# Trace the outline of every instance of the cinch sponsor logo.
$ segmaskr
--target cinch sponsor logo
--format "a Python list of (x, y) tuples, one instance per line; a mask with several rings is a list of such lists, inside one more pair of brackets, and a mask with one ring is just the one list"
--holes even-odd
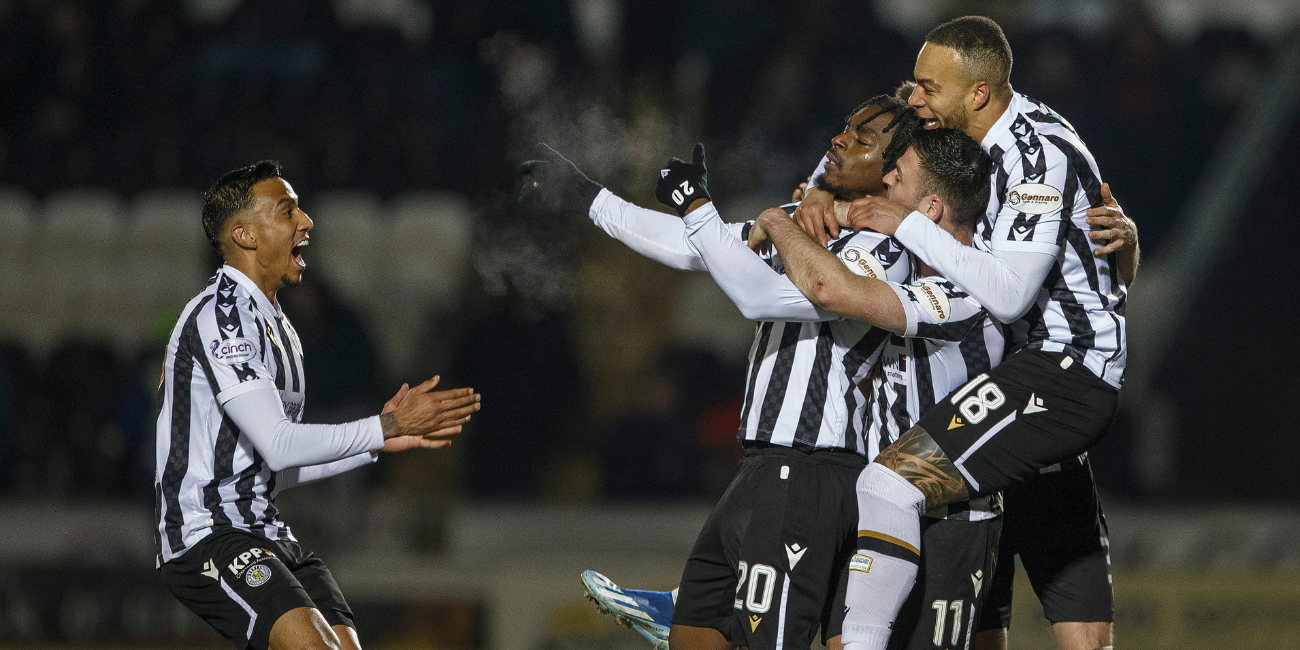
[(224, 341), (213, 341), (213, 351), (214, 355), (220, 358), (236, 355), (249, 354), (253, 352), (253, 345), (249, 341), (242, 339), (235, 339)]

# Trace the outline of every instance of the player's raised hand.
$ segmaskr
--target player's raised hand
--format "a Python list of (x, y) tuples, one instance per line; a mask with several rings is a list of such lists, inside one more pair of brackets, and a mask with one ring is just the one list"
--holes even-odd
[(766, 253), (771, 245), (767, 224), (774, 219), (791, 219), (784, 209), (777, 207), (772, 207), (762, 212), (749, 229), (747, 245), (750, 249), (758, 253)]
[(1123, 248), (1136, 246), (1138, 238), (1136, 224), (1126, 216), (1118, 203), (1113, 197), (1108, 183), (1102, 183), (1101, 192), (1104, 205), (1088, 210), (1086, 222), (1094, 228), (1089, 234), (1090, 238), (1096, 240), (1110, 240), (1106, 245), (1094, 251), (1095, 256), (1102, 257)]
[(840, 225), (836, 219), (834, 207), (834, 194), (813, 186), (804, 190), (800, 205), (793, 214), (794, 221), (812, 238), (824, 246), (833, 238), (838, 238)]
[(712, 200), (707, 190), (707, 172), (704, 147), (702, 143), (697, 143), (694, 147), (691, 164), (677, 158), (672, 158), (665, 169), (661, 170), (659, 180), (654, 194), (660, 202), (676, 211), (679, 218), (697, 207), (696, 201), (707, 201)]
[(520, 183), (519, 202), (524, 205), (550, 211), (580, 212), (585, 214), (603, 187), (585, 175), (573, 162), (545, 143), (538, 143), (536, 150), (538, 158), (524, 162), (520, 170)]
[(469, 420), (471, 414), (479, 410), (481, 396), (469, 388), (454, 389), (434, 392), (433, 388), (439, 384), (440, 377), (436, 376), (411, 389), (405, 383), (395, 396), (386, 403), (380, 415), (385, 439), (405, 436), (428, 437), (437, 437), (453, 435), (460, 432), (460, 426)]
[(886, 235), (893, 236), (897, 228), (912, 210), (895, 201), (883, 197), (867, 196), (853, 201), (849, 208), (847, 218), (851, 226), (857, 230), (870, 229)]

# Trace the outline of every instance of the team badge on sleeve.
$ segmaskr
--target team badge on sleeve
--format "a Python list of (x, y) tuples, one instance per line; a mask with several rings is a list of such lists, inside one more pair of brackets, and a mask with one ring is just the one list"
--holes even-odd
[(1023, 183), (1008, 190), (1005, 204), (1024, 214), (1045, 214), (1060, 208), (1062, 204), (1062, 195), (1060, 191), (1049, 185), (1037, 183)]
[(881, 262), (868, 250), (855, 246), (848, 246), (840, 252), (838, 256), (855, 275), (885, 280), (885, 270)]
[(949, 299), (943, 290), (938, 284), (928, 281), (922, 281), (906, 287), (923, 311), (929, 315), (935, 323), (941, 324), (947, 322), (952, 314)]
[(217, 361), (231, 366), (245, 363), (257, 356), (257, 349), (255, 344), (247, 338), (237, 337), (228, 339), (211, 341), (209, 348), (212, 356)]

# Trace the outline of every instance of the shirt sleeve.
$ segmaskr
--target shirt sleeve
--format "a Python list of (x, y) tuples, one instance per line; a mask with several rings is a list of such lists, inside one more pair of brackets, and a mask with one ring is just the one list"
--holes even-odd
[(1039, 151), (1033, 156), (1009, 152), (1001, 163), (999, 174), (1006, 174), (1006, 180), (994, 183), (993, 192), (999, 192), (999, 187), (1007, 188), (994, 198), (1000, 207), (995, 216), (989, 245), (995, 251), (1039, 252), (1055, 256), (1061, 247), (1066, 228), (1063, 221), (1071, 218), (1062, 192), (1066, 189), (1070, 166), (1065, 155), (1055, 146), (1046, 146), (1035, 136), (1026, 147), (1036, 147)]
[(250, 390), (246, 390), (224, 403), (223, 410), (247, 438), (273, 471), (279, 472), (290, 468), (326, 464), (383, 448), (384, 439), (379, 417), (375, 416), (343, 424), (299, 424), (291, 422), (286, 415), (278, 392), (272, 384)]
[(1005, 323), (1010, 323), (1020, 318), (1034, 303), (1050, 269), (1057, 258), (1059, 247), (1053, 252), (1027, 249), (996, 248), (990, 253), (961, 243), (920, 212), (912, 212), (898, 228), (894, 235), (907, 249), (972, 296), (997, 319)]
[[(641, 255), (675, 269), (702, 271), (707, 270), (699, 254), (687, 241), (686, 229), (681, 218), (660, 212), (639, 207), (613, 194), (606, 189), (602, 189), (589, 209), (589, 218), (605, 232)], [(726, 224), (726, 230), (735, 238), (740, 238), (745, 224)]]
[(314, 482), (335, 476), (376, 462), (378, 457), (376, 452), (369, 451), (328, 463), (290, 468), (276, 473), (276, 480), (277, 489), (281, 490)]
[(905, 336), (945, 341), (961, 341), (972, 328), (982, 321), (986, 312), (979, 303), (948, 280), (940, 278), (925, 278), (909, 284), (889, 283), (903, 305), (907, 320)]
[(683, 221), (691, 244), (698, 252), (706, 267), (718, 285), (747, 319), (757, 321), (777, 320), (813, 322), (839, 319), (838, 315), (819, 309), (803, 295), (788, 277), (778, 272), (764, 260), (746, 246), (745, 241), (733, 235), (722, 221), (714, 205), (710, 202), (686, 215)]
[[(265, 362), (266, 344), (265, 324), (247, 303), (247, 298), (240, 299), (235, 291), (219, 287), (214, 300), (204, 308), (197, 321), (201, 351), (193, 351), (205, 356), (205, 368), (214, 384), (212, 388), (219, 405), (248, 391), (268, 386), (274, 387), (274, 377), (269, 371)], [(219, 281), (234, 283), (223, 276)]]

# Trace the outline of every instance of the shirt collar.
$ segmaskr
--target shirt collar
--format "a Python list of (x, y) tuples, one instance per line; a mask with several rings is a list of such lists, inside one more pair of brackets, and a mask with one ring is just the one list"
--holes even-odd
[(258, 308), (278, 317), (282, 315), (279, 305), (269, 300), (258, 285), (235, 267), (225, 264), (220, 272), (230, 277), (247, 290), (251, 295)]
[(1021, 112), (1023, 97), (1020, 93), (1013, 91), (1013, 96), (1003, 113), (986, 134), (981, 143), (982, 148), (989, 151), (1005, 133), (1009, 133), (1016, 116)]

